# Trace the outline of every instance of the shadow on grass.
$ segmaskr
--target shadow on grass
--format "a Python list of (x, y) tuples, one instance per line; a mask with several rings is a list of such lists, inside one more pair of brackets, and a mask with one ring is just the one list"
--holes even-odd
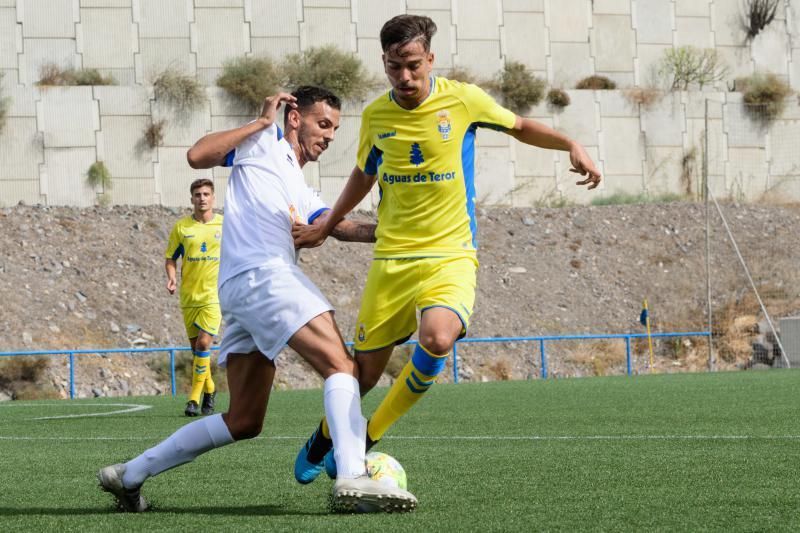
[[(331, 514), (324, 511), (312, 512), (296, 510), (288, 510), (284, 508), (272, 505), (244, 505), (242, 506), (225, 506), (213, 507), (209, 506), (197, 507), (171, 507), (153, 506), (152, 509), (143, 514), (151, 515), (168, 514), (215, 515), (240, 516), (321, 516)], [(0, 507), (0, 517), (7, 516), (31, 516), (38, 515), (73, 516), (117, 514), (124, 514), (113, 508), (106, 507), (100, 508), (96, 507), (76, 508), (50, 507)]]

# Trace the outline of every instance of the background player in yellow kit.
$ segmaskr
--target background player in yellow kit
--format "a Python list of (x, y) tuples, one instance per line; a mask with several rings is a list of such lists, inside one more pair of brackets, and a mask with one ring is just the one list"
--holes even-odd
[(214, 337), (218, 334), (221, 318), (217, 289), (223, 216), (213, 212), (215, 200), (214, 185), (210, 179), (197, 179), (190, 185), (193, 214), (177, 221), (172, 230), (166, 252), (167, 290), (173, 295), (177, 287), (177, 262), (182, 256), (180, 292), (180, 302), (186, 330), (193, 353), (192, 389), (184, 412), (186, 416), (208, 415), (214, 412), (216, 389), (211, 373), (210, 350)]
[[(479, 87), (432, 76), (434, 56), (429, 47), (437, 27), (429, 17), (402, 14), (388, 21), (380, 31), (384, 69), (393, 88), (367, 106), (362, 115), (357, 164), (325, 224), (293, 228), (296, 247), (321, 245), (336, 223), (366, 196), (377, 180), (380, 190), (375, 249), (356, 326), (355, 347), (362, 396), (377, 383), (396, 345), (408, 339), (417, 328), (416, 312), (420, 311), (419, 342), (412, 356), (369, 421), (367, 429), (367, 450), (428, 390), (442, 370), (456, 340), (465, 335), (473, 309), (477, 270), (474, 168), (474, 146), (476, 129), (486, 126), (506, 133), (525, 144), (569, 152), (572, 170), (586, 178), (576, 183), (593, 189), (600, 183), (601, 175), (581, 145), (541, 123), (518, 116), (499, 105)], [(336, 474), (327, 425), (325, 419), (296, 457), (295, 478), (305, 484), (317, 477), (324, 464), (330, 476)]]

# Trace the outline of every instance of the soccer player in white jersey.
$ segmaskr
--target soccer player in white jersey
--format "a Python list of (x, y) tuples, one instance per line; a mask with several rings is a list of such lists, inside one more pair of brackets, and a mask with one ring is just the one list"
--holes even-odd
[[(333, 439), (339, 475), (332, 491), (333, 508), (346, 511), (364, 510), (407, 511), (416, 507), (416, 498), (407, 491), (386, 486), (367, 477), (365, 465), (365, 441), (366, 421), (362, 415), (356, 365), (347, 350), (327, 300), (296, 264), (297, 254), (291, 233), (292, 223), (319, 223), (327, 217), (325, 205), (305, 183), (301, 167), (307, 162), (316, 160), (333, 140), (340, 118), (340, 100), (329, 91), (314, 87), (300, 87), (291, 94), (281, 93), (266, 99), (260, 118), (237, 129), (205, 135), (188, 151), (187, 158), (193, 168), (209, 168), (216, 165), (233, 165), (226, 193), (219, 281), (219, 298), (226, 327), (217, 364), (226, 367), (230, 393), (230, 410), (185, 425), (163, 441), (127, 463), (108, 466), (97, 472), (101, 487), (115, 496), (121, 510), (140, 513), (148, 508), (139, 490), (146, 479), (191, 460), (203, 453), (236, 441), (255, 437), (261, 432), (275, 373), (274, 359), (287, 343), (324, 378), (324, 406)], [(333, 235), (341, 240), (374, 242), (374, 225), (342, 220)], [(284, 104), (285, 133), (274, 122), (278, 110)]]

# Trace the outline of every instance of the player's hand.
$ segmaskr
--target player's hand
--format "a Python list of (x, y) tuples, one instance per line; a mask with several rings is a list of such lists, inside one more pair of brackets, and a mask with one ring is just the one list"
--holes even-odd
[(580, 144), (574, 143), (569, 153), (572, 167), (570, 171), (586, 177), (584, 180), (576, 182), (576, 185), (588, 185), (589, 190), (596, 188), (602, 180), (602, 176), (585, 150)]
[(275, 121), (277, 113), (283, 103), (295, 109), (297, 108), (296, 99), (293, 95), (285, 92), (280, 92), (275, 95), (266, 97), (262, 106), (261, 114), (258, 120), (266, 127), (270, 127)]
[(175, 293), (177, 287), (177, 283), (175, 279), (168, 279), (166, 286), (166, 287), (168, 291), (171, 295)]
[(310, 225), (294, 222), (291, 230), (294, 243), (296, 249), (305, 248), (311, 248), (320, 246), (329, 235), (323, 224), (316, 224)]

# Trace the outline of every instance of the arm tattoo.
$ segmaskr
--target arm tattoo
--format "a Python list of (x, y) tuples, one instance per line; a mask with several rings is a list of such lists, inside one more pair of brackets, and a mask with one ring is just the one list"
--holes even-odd
[(351, 242), (376, 242), (375, 232), (377, 225), (373, 223), (368, 223), (356, 222), (348, 220), (343, 220), (335, 226), (331, 234), (336, 240)]

